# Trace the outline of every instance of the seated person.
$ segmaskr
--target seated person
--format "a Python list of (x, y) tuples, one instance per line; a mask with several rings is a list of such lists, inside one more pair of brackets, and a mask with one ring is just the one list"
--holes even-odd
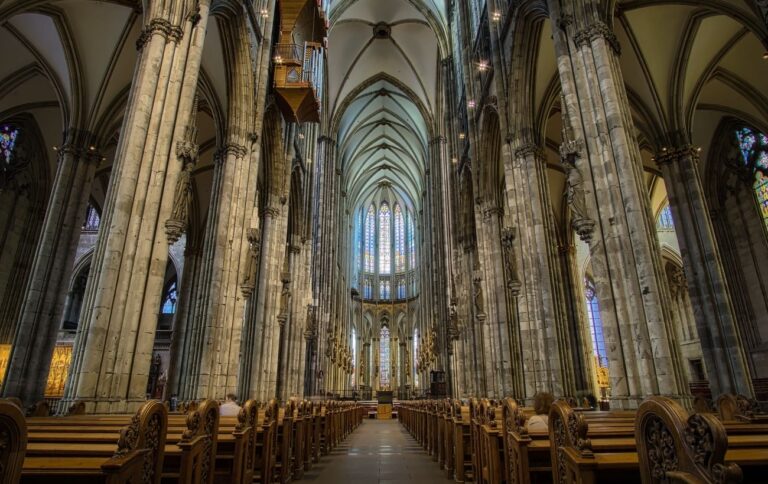
[(236, 395), (230, 393), (226, 395), (226, 400), (220, 407), (220, 416), (225, 417), (232, 416), (236, 416), (239, 414), (241, 407), (237, 403), (237, 399)]
[(548, 431), (548, 416), (550, 409), (555, 397), (550, 393), (546, 392), (539, 392), (534, 397), (534, 407), (535, 415), (530, 418), (527, 423), (528, 432), (534, 432), (539, 433)]

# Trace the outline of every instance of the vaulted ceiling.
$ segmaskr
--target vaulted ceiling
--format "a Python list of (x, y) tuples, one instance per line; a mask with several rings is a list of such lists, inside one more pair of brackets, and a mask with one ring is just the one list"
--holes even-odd
[[(44, 139), (50, 174), (55, 173), (57, 153), (53, 148), (62, 145), (64, 131), (73, 127), (93, 132), (104, 159), (97, 173), (97, 180), (93, 187), (92, 198), (99, 207), (104, 200), (114, 153), (137, 58), (136, 44), (143, 22), (139, 0), (0, 0), (0, 44), (5, 54), (0, 65), (0, 122), (25, 112), (33, 116)], [(204, 223), (212, 180), (213, 154), (216, 148), (216, 140), (224, 128), (227, 99), (227, 77), (220, 31), (216, 18), (210, 18), (205, 45), (200, 80), (201, 101), (198, 116), (198, 143), (201, 147), (201, 158), (195, 173), (197, 225)]]
[(428, 145), (437, 98), (440, 54), (445, 25), (444, 0), (342, 0), (331, 6), (328, 63), (329, 109), (345, 176), (346, 188), (353, 204), (361, 202), (376, 186), (388, 182), (418, 209), (424, 187), (424, 176)]

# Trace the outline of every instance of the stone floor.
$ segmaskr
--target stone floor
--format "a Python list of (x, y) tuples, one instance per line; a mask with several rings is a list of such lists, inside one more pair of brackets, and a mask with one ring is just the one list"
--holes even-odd
[(366, 419), (361, 426), (328, 456), (322, 457), (320, 463), (314, 465), (310, 472), (306, 473), (300, 482), (311, 482), (323, 484), (336, 484), (359, 483), (367, 484), (410, 483), (442, 483), (452, 482), (403, 427), (395, 420), (384, 421)]

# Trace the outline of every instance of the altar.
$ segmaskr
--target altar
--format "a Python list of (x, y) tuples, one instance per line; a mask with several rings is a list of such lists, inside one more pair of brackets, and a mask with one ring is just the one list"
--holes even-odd
[(392, 419), (393, 399), (393, 391), (377, 391), (377, 419), (387, 420)]

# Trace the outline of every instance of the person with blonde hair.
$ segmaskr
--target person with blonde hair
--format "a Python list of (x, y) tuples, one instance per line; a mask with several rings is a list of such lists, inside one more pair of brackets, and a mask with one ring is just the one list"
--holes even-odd
[(539, 392), (534, 397), (534, 409), (535, 415), (528, 420), (527, 427), (530, 432), (548, 432), (548, 417), (551, 406), (554, 400), (554, 396), (550, 393), (546, 392)]
[(226, 400), (220, 407), (220, 415), (224, 417), (231, 416), (237, 416), (242, 408), (237, 404), (237, 399), (236, 394), (230, 393), (226, 395)]

